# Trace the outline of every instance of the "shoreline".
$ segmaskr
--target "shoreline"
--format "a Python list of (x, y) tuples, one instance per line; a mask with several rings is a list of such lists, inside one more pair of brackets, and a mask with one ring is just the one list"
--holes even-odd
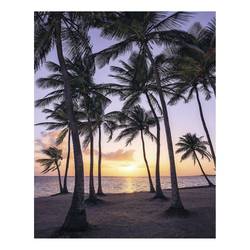
[[(147, 192), (121, 193), (112, 194), (99, 198), (104, 201), (97, 205), (86, 205), (86, 210), (88, 221), (91, 226), (91, 230), (70, 234), (64, 235), (63, 238), (215, 238), (215, 187), (202, 186), (204, 187), (192, 187), (180, 189), (180, 193), (184, 206), (189, 212), (189, 216), (186, 218), (167, 217), (165, 213), (170, 204), (171, 190), (164, 190), (164, 194), (169, 198), (166, 200), (152, 199), (154, 194)], [(59, 229), (63, 222), (71, 202), (72, 194), (61, 195), (45, 197), (39, 197), (34, 199), (35, 207), (35, 238), (53, 238), (54, 232)]]
[[(215, 187), (211, 187), (207, 185), (203, 185), (201, 186), (197, 186), (183, 187), (179, 187), (179, 190), (186, 189), (191, 189), (208, 188), (216, 188), (216, 184)], [(67, 193), (57, 193), (46, 196), (33, 197), (35, 198), (33, 199), (45, 198), (57, 196), (62, 195), (73, 194), (73, 192), (69, 192)], [(105, 191), (105, 195), (109, 195), (126, 194), (145, 193), (147, 193), (147, 191), (133, 191), (135, 192), (131, 192), (115, 193), (106, 193)], [(170, 191), (171, 189), (172, 188), (168, 188), (166, 189), (162, 189), (164, 193), (166, 191)], [(88, 195), (88, 193), (85, 193), (85, 195)]]

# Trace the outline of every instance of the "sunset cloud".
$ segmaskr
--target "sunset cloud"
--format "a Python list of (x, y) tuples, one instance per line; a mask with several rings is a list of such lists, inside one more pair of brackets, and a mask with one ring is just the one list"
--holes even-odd
[(134, 152), (136, 150), (126, 150), (128, 151), (121, 149), (111, 152), (105, 153), (102, 154), (104, 159), (112, 161), (132, 161), (135, 159), (133, 158)]
[[(67, 137), (63, 142), (63, 143), (58, 146), (55, 145), (56, 141), (59, 131), (47, 131), (43, 132), (40, 138), (35, 140), (35, 160), (39, 158), (43, 158), (45, 156), (41, 152), (41, 150), (47, 148), (51, 146), (55, 146), (63, 150), (63, 160), (61, 166), (62, 173), (64, 172), (66, 161), (68, 149), (67, 142)], [(103, 165), (103, 169), (109, 169), (118, 165), (121, 166), (126, 166), (132, 162), (134, 162), (134, 154), (135, 150), (118, 149), (118, 150), (107, 152), (102, 152)], [(89, 159), (90, 152), (89, 147), (83, 150), (83, 155), (84, 163), (86, 166), (86, 173), (88, 173)], [(43, 169), (36, 161), (35, 164), (35, 175), (39, 175)], [(70, 166), (73, 166), (73, 151), (72, 142), (71, 145)], [(94, 164), (97, 165), (97, 158), (99, 153), (97, 149), (94, 149), (95, 160)], [(70, 170), (70, 175), (74, 175), (74, 168), (72, 167)], [(56, 173), (50, 172), (49, 175), (53, 175)]]
[[(135, 150), (126, 150), (128, 151), (121, 149), (115, 151), (109, 152), (102, 152), (102, 157), (104, 160), (111, 161), (134, 161), (134, 157), (133, 157)], [(89, 147), (83, 151), (84, 156), (85, 155), (89, 155), (90, 153)], [(97, 156), (98, 156), (98, 150), (94, 150), (94, 155)]]

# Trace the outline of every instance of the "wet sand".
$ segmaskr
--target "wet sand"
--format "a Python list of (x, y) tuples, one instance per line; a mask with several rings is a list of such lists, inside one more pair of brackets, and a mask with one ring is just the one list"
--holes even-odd
[[(63, 237), (78, 238), (215, 238), (215, 188), (211, 187), (202, 187), (200, 188), (189, 188), (180, 190), (180, 194), (185, 208), (190, 212), (186, 218), (170, 217), (166, 215), (166, 211), (170, 204), (170, 199), (166, 200), (152, 199), (153, 195), (150, 193), (144, 192), (125, 194), (109, 194), (100, 198), (104, 201), (96, 205), (88, 205), (86, 209), (88, 220), (91, 226), (88, 231), (63, 235)], [(35, 198), (35, 238), (48, 238), (55, 237), (55, 232), (59, 229), (63, 222), (71, 202), (72, 194), (61, 195), (48, 197)], [(166, 197), (170, 197), (170, 190), (164, 191)]]

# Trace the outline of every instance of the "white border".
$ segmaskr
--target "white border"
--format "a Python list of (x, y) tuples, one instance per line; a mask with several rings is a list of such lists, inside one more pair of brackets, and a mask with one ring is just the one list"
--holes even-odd
[[(249, 146), (247, 141), (249, 133), (249, 80), (247, 76), (249, 69), (249, 17), (247, 1), (185, 1), (152, 1), (150, 5), (146, 0), (128, 1), (92, 1), (87, 4), (84, 0), (72, 1), (60, 0), (22, 1), (9, 1), (1, 4), (1, 79), (1, 145), (1, 218), (1, 249), (10, 249), (26, 248), (37, 249), (66, 249), (78, 247), (93, 249), (94, 248), (109, 249), (115, 247), (120, 249), (137, 248), (154, 249), (152, 248), (185, 249), (239, 248), (245, 244), (247, 245), (249, 214), (249, 207), (248, 203), (249, 195), (249, 164), (248, 160)], [(217, 171), (217, 240), (172, 240), (168, 239), (160, 240), (68, 240), (33, 240), (33, 233), (33, 10), (65, 10), (164, 10), (217, 11), (217, 87), (218, 92), (217, 103), (217, 156), (218, 160)]]

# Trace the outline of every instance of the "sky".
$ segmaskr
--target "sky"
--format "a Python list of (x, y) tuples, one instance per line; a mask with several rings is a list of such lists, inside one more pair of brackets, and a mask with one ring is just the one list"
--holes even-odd
[[(125, 147), (125, 141), (116, 142), (112, 141), (107, 143), (107, 138), (104, 134), (102, 143), (103, 151), (103, 159), (102, 172), (103, 176), (146, 176), (147, 174), (143, 158), (141, 141), (139, 137), (134, 140), (131, 145)], [(169, 115), (173, 144), (177, 143), (180, 136), (188, 132), (194, 133), (205, 138), (205, 133), (200, 118), (196, 99), (191, 100), (188, 104), (181, 102), (173, 106), (168, 106)], [(44, 126), (35, 126), (35, 159), (42, 157), (40, 150), (54, 144), (59, 131), (46, 131)], [(214, 148), (215, 148), (215, 100), (213, 97), (207, 102), (202, 95), (202, 103), (204, 115)], [(191, 159), (180, 162), (180, 155), (175, 155), (176, 166), (177, 174), (180, 176), (197, 175), (201, 174), (199, 167), (193, 163)], [(100, 69), (97, 68), (94, 78), (96, 83), (115, 82), (115, 80), (108, 76), (110, 73), (109, 69), (110, 65), (119, 66), (119, 60), (127, 60), (129, 53), (128, 53)], [(161, 122), (161, 172), (162, 176), (169, 176), (169, 169), (168, 152), (167, 148), (163, 122)], [(100, 37), (100, 31), (96, 29), (92, 29), (89, 33), (93, 47), (93, 52), (97, 52), (108, 47), (115, 42)], [(204, 26), (215, 16), (215, 12), (196, 12), (192, 18), (181, 28), (186, 31), (193, 23), (199, 22)], [(147, 155), (150, 167), (151, 173), (154, 177), (155, 167), (156, 144), (146, 137), (145, 139)], [(122, 103), (118, 97), (112, 97), (112, 102), (105, 112), (122, 109)], [(89, 175), (89, 151), (87, 147), (83, 152), (85, 175)], [(214, 174), (214, 170), (213, 163), (206, 160), (201, 160), (202, 164), (207, 174)], [(52, 90), (41, 90), (35, 84), (34, 91), (35, 100), (41, 98)], [(41, 109), (35, 108), (35, 123), (44, 122), (46, 118)], [(35, 80), (41, 77), (46, 77), (49, 73), (43, 65), (35, 74)], [(98, 142), (96, 136), (95, 141), (95, 163), (94, 174), (97, 175), (97, 168), (98, 152), (97, 148)], [(52, 50), (47, 57), (47, 61), (52, 61), (57, 62), (56, 50)], [(74, 175), (73, 155), (71, 153), (70, 168), (69, 175)], [(67, 152), (67, 140), (61, 145), (63, 152), (63, 157), (66, 158)], [(41, 175), (42, 168), (35, 162), (35, 175)], [(162, 52), (164, 48), (154, 48), (153, 53), (156, 55)], [(146, 100), (142, 98), (141, 105), (149, 110)], [(62, 174), (64, 173), (65, 161), (64, 159), (61, 164)], [(53, 172), (46, 175), (54, 175), (57, 173)], [(116, 131), (114, 138), (119, 134)], [(155, 128), (151, 131), (155, 134)]]

